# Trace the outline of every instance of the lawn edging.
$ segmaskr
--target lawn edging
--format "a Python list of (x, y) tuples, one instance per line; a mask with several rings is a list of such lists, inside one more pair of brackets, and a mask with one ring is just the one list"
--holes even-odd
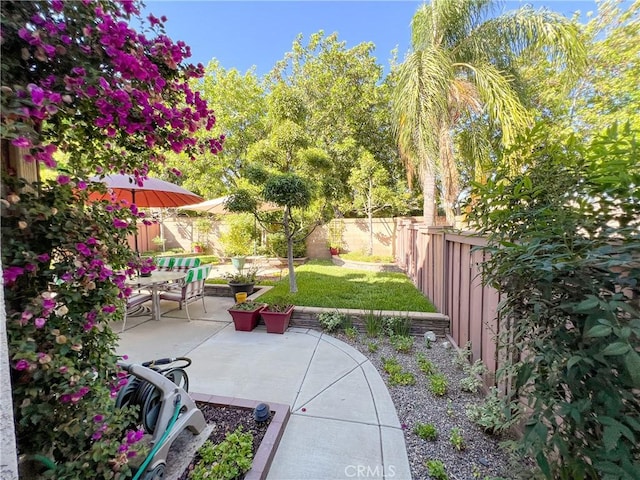
[[(383, 317), (394, 317), (407, 318), (411, 319), (411, 335), (419, 336), (428, 331), (432, 331), (439, 336), (444, 336), (450, 332), (450, 321), (448, 316), (440, 313), (397, 311), (383, 311), (374, 311), (374, 314)], [(356, 309), (343, 309), (316, 307), (299, 306), (296, 305), (290, 322), (290, 326), (305, 327), (319, 329), (321, 328), (317, 320), (317, 316), (321, 313), (326, 312), (339, 312), (351, 317), (354, 327), (363, 332), (365, 331), (365, 317), (371, 313), (371, 310)]]

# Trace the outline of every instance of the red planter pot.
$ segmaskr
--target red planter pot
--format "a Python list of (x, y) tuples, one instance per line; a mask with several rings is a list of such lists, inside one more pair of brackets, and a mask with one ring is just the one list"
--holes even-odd
[(267, 333), (274, 333), (283, 334), (288, 327), (294, 309), (294, 305), (292, 305), (284, 312), (275, 312), (269, 311), (267, 305), (260, 313), (260, 314), (266, 325)]
[(264, 304), (255, 310), (250, 311), (242, 310), (228, 309), (228, 311), (231, 315), (233, 319), (236, 332), (237, 331), (250, 331), (254, 329), (257, 325), (261, 312), (264, 308)]

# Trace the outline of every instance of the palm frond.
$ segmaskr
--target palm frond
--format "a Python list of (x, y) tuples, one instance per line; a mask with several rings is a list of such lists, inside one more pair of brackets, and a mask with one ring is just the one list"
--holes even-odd
[(543, 50), (556, 68), (565, 69), (577, 76), (583, 71), (586, 65), (586, 49), (580, 38), (580, 33), (576, 24), (562, 15), (545, 9), (536, 10), (527, 6), (491, 19), (479, 25), (458, 45), (454, 53), (457, 60), (462, 62), (471, 59), (486, 58), (503, 70), (510, 68), (515, 58), (530, 49)]
[(472, 65), (468, 64), (456, 64), (456, 66), (467, 71), (469, 80), (475, 84), (481, 99), (491, 120), (498, 122), (502, 128), (503, 142), (506, 146), (511, 143), (519, 131), (527, 127), (532, 121), (531, 115), (522, 104), (517, 93), (510, 84), (510, 78), (489, 63)]

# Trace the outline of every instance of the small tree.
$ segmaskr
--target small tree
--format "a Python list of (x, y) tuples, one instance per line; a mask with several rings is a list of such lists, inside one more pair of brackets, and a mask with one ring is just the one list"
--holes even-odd
[(402, 182), (394, 183), (388, 172), (380, 162), (368, 151), (362, 151), (358, 163), (352, 171), (348, 182), (354, 195), (353, 207), (367, 216), (369, 228), (369, 238), (368, 255), (373, 255), (373, 217), (375, 213), (386, 208), (396, 210), (406, 209), (409, 202), (408, 190), (402, 191)]

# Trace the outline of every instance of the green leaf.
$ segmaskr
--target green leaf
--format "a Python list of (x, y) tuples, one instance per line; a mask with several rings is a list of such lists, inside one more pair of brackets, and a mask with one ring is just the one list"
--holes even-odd
[(543, 452), (539, 452), (536, 456), (536, 460), (540, 468), (544, 474), (547, 478), (551, 478), (551, 470), (548, 462)]
[(590, 295), (589, 297), (581, 302), (575, 307), (575, 311), (580, 312), (585, 312), (589, 311), (593, 309), (599, 305), (599, 300), (597, 296)]
[(596, 325), (586, 332), (585, 331), (584, 337), (589, 338), (595, 338), (604, 337), (610, 334), (612, 330), (612, 328), (608, 326), (604, 325)]
[(630, 349), (626, 354), (624, 358), (624, 363), (627, 370), (632, 380), (633, 386), (640, 389), (640, 355), (636, 352), (634, 350)]
[(603, 355), (607, 355), (611, 356), (622, 355), (626, 353), (630, 350), (630, 346), (628, 343), (618, 342), (614, 342), (606, 347), (602, 352)]
[(615, 427), (611, 426), (606, 426), (604, 429), (603, 438), (604, 446), (606, 451), (608, 452), (612, 450), (616, 447), (621, 436), (620, 430)]
[(567, 362), (567, 369), (571, 369), (573, 366), (581, 361), (584, 358), (578, 355), (573, 355)]

